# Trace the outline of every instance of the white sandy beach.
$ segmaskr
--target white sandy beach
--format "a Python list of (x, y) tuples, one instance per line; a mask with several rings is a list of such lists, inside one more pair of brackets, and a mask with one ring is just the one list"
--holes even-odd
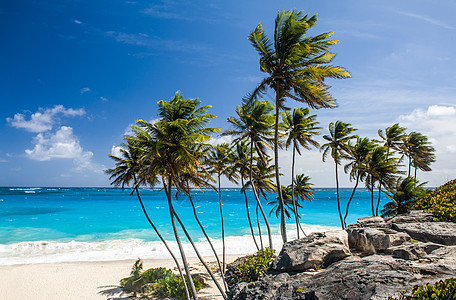
[[(41, 300), (86, 300), (97, 299), (101, 300), (112, 299), (110, 300), (131, 299), (118, 288), (120, 279), (129, 276), (134, 260), (125, 260), (124, 261), (78, 262), (0, 266), (0, 294), (2, 300), (27, 300), (32, 299)], [(158, 260), (144, 260), (144, 269), (159, 267), (174, 269), (174, 262), (170, 259), (160, 259)], [(221, 299), (215, 285), (209, 280), (205, 280), (210, 286), (202, 289), (199, 293), (202, 299)], [(193, 273), (205, 273), (204, 268), (197, 258), (188, 258)], [(204, 260), (211, 266), (215, 265), (214, 257), (209, 257)], [(227, 257), (227, 262), (233, 262), (238, 256), (232, 255)]]

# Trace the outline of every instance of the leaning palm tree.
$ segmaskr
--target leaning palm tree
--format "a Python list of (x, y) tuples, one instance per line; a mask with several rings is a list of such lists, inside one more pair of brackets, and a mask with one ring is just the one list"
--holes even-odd
[[(297, 174), (294, 180), (295, 184), (291, 190), (292, 190), (293, 201), (294, 203), (294, 199), (298, 199), (302, 201), (306, 200), (311, 201), (314, 199), (314, 189), (312, 188), (313, 184), (310, 181), (310, 177), (303, 174)], [(300, 219), (300, 215), (299, 217), (297, 210), (297, 207), (294, 207), (295, 217), (299, 219)], [(305, 236), (306, 234), (302, 228), (302, 227), (299, 220), (298, 219), (298, 224), (299, 228), (303, 233)], [(299, 239), (299, 235), (298, 233), (298, 237)]]
[(271, 128), (274, 121), (274, 117), (271, 113), (274, 109), (273, 105), (269, 102), (254, 99), (236, 108), (237, 117), (230, 117), (226, 120), (231, 124), (232, 129), (227, 131), (223, 134), (237, 136), (233, 143), (244, 141), (248, 142), (250, 151), (249, 160), (249, 181), (257, 203), (257, 205), (260, 209), (267, 227), (269, 242), (269, 246), (272, 250), (272, 236), (270, 226), (260, 201), (257, 189), (252, 179), (253, 173), (254, 149), (259, 158), (265, 161), (267, 156), (266, 151), (271, 148), (270, 143), (272, 143), (272, 133)]
[(168, 101), (158, 101), (159, 120), (152, 124), (141, 120), (137, 121), (138, 126), (145, 133), (138, 139), (146, 150), (142, 159), (146, 165), (148, 177), (160, 176), (167, 197), (172, 227), (193, 296), (197, 298), (196, 290), (193, 284), (185, 253), (183, 249), (176, 224), (176, 220), (180, 223), (181, 227), (192, 245), (199, 258), (214, 281), (222, 296), (226, 298), (223, 288), (218, 283), (210, 269), (199, 254), (184, 225), (179, 218), (173, 204), (172, 189), (175, 188), (177, 192), (185, 192), (189, 178), (195, 178), (192, 182), (198, 182), (197, 178), (206, 178), (207, 172), (200, 161), (202, 156), (201, 152), (205, 147), (209, 148), (208, 142), (211, 134), (216, 133), (217, 129), (207, 127), (208, 122), (216, 116), (207, 113), (208, 106), (200, 106), (199, 99), (184, 99), (180, 93), (176, 92), (175, 96)]
[(378, 129), (378, 134), (384, 143), (384, 145), (382, 145), (387, 147), (387, 156), (389, 156), (390, 151), (393, 150), (399, 151), (404, 139), (406, 136), (405, 132), (406, 128), (402, 127), (397, 123), (396, 123), (391, 126), (386, 128), (384, 133), (381, 129), (379, 131)]
[(350, 174), (350, 181), (355, 179), (355, 184), (349, 199), (347, 203), (345, 214), (343, 220), (345, 227), (346, 225), (346, 219), (348, 215), (350, 205), (356, 190), (360, 181), (362, 182), (367, 177), (366, 168), (366, 159), (371, 150), (375, 147), (375, 143), (369, 140), (369, 138), (362, 138), (358, 137), (356, 143), (353, 145), (349, 144), (347, 154), (348, 164), (345, 165), (344, 170), (347, 174), (348, 170)]
[(393, 187), (388, 190), (387, 197), (392, 201), (385, 204), (384, 208), (381, 212), (382, 217), (389, 217), (394, 215), (401, 214), (408, 212), (413, 205), (416, 198), (422, 194), (425, 190), (423, 187), (424, 183), (419, 184), (417, 180), (412, 177), (408, 177), (404, 178), (400, 177), (395, 183)]
[(335, 166), (336, 190), (338, 210), (342, 229), (344, 228), (344, 224), (341, 211), (340, 204), (339, 188), (338, 173), (338, 166), (341, 162), (342, 159), (348, 158), (347, 151), (348, 153), (348, 145), (350, 140), (357, 137), (355, 135), (351, 135), (352, 132), (356, 130), (352, 127), (350, 123), (346, 123), (341, 121), (338, 121), (329, 123), (329, 135), (324, 135), (323, 138), (328, 142), (322, 145), (320, 149), (323, 151), (323, 161), (325, 161), (329, 153), (334, 160)]
[(237, 182), (236, 180), (238, 176), (232, 172), (231, 168), (232, 156), (230, 148), (228, 143), (222, 143), (217, 145), (209, 152), (205, 162), (209, 166), (208, 173), (217, 175), (218, 188), (217, 190), (219, 198), (219, 206), (221, 221), (222, 252), (222, 275), (223, 277), (225, 272), (226, 256), (225, 233), (223, 213), (222, 209), (221, 188), (221, 177), (222, 175), (228, 178), (230, 181)]
[(411, 168), (414, 167), (415, 169), (415, 178), (417, 169), (424, 171), (431, 171), (430, 165), (435, 161), (435, 149), (428, 140), (427, 137), (418, 132), (410, 132), (404, 139), (400, 149), (400, 153), (408, 158), (408, 176), (412, 175), (411, 174)]
[[(249, 40), (260, 56), (260, 70), (268, 74), (251, 93), (250, 99), (257, 98), (259, 94), (264, 93), (269, 88), (275, 92), (275, 100), (274, 155), (276, 174), (276, 185), (280, 187), (278, 152), (279, 146), (279, 111), (285, 108), (285, 99), (288, 98), (305, 103), (312, 108), (331, 108), (337, 105), (328, 91), (329, 86), (324, 83), (325, 78), (347, 78), (351, 76), (345, 69), (330, 64), (335, 54), (328, 52), (331, 46), (337, 44), (338, 40), (329, 40), (333, 33), (325, 33), (312, 37), (306, 35), (308, 30), (317, 23), (317, 15), (312, 16), (296, 10), (278, 12), (275, 23), (273, 43), (266, 35), (260, 23), (249, 35)], [(285, 210), (281, 209), (280, 227), (283, 241), (287, 242), (285, 216)], [(284, 206), (283, 198), (279, 187), (277, 191), (280, 206)]]
[[(113, 155), (109, 155), (115, 162), (115, 168), (106, 170), (106, 173), (110, 175), (110, 180), (113, 180), (111, 184), (117, 187), (121, 185), (122, 191), (126, 186), (132, 186), (133, 190), (136, 194), (144, 214), (147, 220), (159, 238), (165, 246), (165, 247), (170, 254), (177, 267), (184, 284), (187, 299), (190, 299), (187, 284), (180, 265), (176, 257), (159, 231), (151, 219), (143, 203), (138, 187), (142, 184), (144, 184), (140, 175), (142, 171), (142, 166), (140, 162), (141, 152), (142, 150), (133, 139), (127, 137), (127, 143), (123, 143), (120, 150), (122, 157), (117, 157)], [(148, 183), (155, 186), (156, 177), (152, 178), (149, 178)]]
[(314, 136), (320, 134), (319, 130), (321, 128), (316, 120), (316, 115), (309, 115), (311, 111), (307, 108), (293, 109), (292, 114), (286, 110), (283, 118), (283, 128), (287, 139), (285, 144), (286, 148), (292, 146), (292, 157), (291, 176), (292, 180), (291, 185), (291, 195), (294, 208), (297, 234), (297, 238), (300, 239), (299, 228), (299, 220), (297, 214), (297, 210), (295, 206), (294, 189), (295, 156), (296, 152), (301, 156), (300, 146), (309, 150), (312, 146), (318, 148), (319, 146), (318, 142), (313, 139)]

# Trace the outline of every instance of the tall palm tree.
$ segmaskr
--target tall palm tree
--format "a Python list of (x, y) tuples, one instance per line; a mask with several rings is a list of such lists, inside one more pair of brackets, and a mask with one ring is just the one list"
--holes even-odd
[[(197, 298), (196, 290), (192, 280), (185, 253), (183, 249), (176, 224), (177, 214), (174, 209), (172, 198), (172, 190), (173, 186), (178, 192), (184, 192), (187, 187), (187, 183), (190, 177), (199, 178), (204, 178), (207, 174), (200, 160), (202, 156), (201, 151), (210, 146), (206, 143), (210, 138), (211, 134), (217, 132), (217, 129), (207, 127), (208, 122), (216, 116), (207, 113), (208, 106), (200, 106), (200, 99), (184, 99), (180, 93), (176, 92), (175, 96), (168, 101), (158, 101), (159, 120), (152, 124), (139, 119), (137, 123), (144, 133), (138, 139), (147, 150), (142, 159), (147, 166), (147, 175), (152, 176), (160, 176), (168, 201), (171, 223), (181, 256), (193, 297)], [(211, 271), (207, 268), (222, 296), (226, 298), (224, 291), (215, 279)], [(189, 238), (190, 243), (194, 246), (193, 241)], [(185, 233), (185, 227), (180, 223)], [(201, 258), (203, 265), (207, 266)]]
[[(378, 211), (382, 186), (389, 188), (396, 181), (398, 174), (400, 174), (399, 168), (400, 166), (397, 158), (391, 157), (387, 158), (387, 147), (376, 145), (370, 152), (366, 158), (366, 166), (365, 171), (367, 175), (366, 186), (371, 192), (371, 200), (372, 216), (378, 216)], [(374, 191), (376, 182), (378, 183), (379, 195), (377, 201), (376, 207), (374, 207)]]
[(226, 177), (231, 181), (236, 182), (237, 175), (232, 172), (231, 168), (232, 156), (230, 148), (228, 143), (222, 143), (215, 146), (208, 154), (207, 158), (204, 162), (209, 166), (208, 173), (217, 175), (218, 188), (217, 190), (219, 198), (219, 206), (221, 221), (222, 252), (222, 275), (223, 277), (225, 272), (226, 258), (225, 232), (224, 223), (221, 195), (221, 177), (222, 175)]
[[(335, 54), (328, 52), (331, 46), (337, 44), (337, 40), (329, 40), (333, 33), (325, 33), (312, 37), (306, 36), (308, 30), (317, 23), (317, 15), (312, 16), (296, 10), (278, 12), (275, 22), (273, 43), (266, 35), (260, 23), (249, 35), (249, 40), (260, 56), (260, 70), (268, 74), (251, 93), (250, 98), (255, 98), (269, 88), (275, 92), (275, 102), (274, 155), (276, 174), (276, 185), (280, 187), (278, 152), (279, 144), (279, 111), (285, 107), (285, 99), (288, 98), (305, 103), (312, 108), (329, 108), (337, 105), (328, 91), (329, 86), (324, 83), (325, 78), (347, 78), (351, 76), (345, 69), (330, 64)], [(281, 233), (283, 241), (287, 241), (284, 209), (281, 209)], [(281, 188), (277, 188), (277, 192), (279, 200), (279, 205), (284, 206)]]
[(406, 135), (405, 132), (406, 128), (402, 127), (397, 123), (396, 123), (391, 126), (386, 128), (384, 133), (381, 129), (379, 131), (378, 129), (378, 134), (384, 143), (384, 145), (382, 145), (387, 147), (387, 156), (389, 156), (390, 151), (393, 150), (399, 151), (404, 139)]
[[(180, 265), (176, 257), (159, 231), (151, 219), (144, 205), (138, 189), (139, 186), (144, 183), (139, 175), (142, 171), (142, 166), (140, 162), (141, 152), (141, 148), (138, 147), (133, 139), (127, 139), (127, 143), (123, 143), (120, 150), (122, 157), (117, 157), (113, 155), (109, 155), (115, 162), (115, 168), (106, 170), (106, 173), (110, 175), (111, 184), (117, 187), (121, 185), (122, 191), (126, 186), (131, 186), (136, 194), (144, 214), (147, 220), (159, 238), (165, 246), (165, 247), (170, 254), (177, 267), (184, 284), (187, 299), (190, 299), (187, 284)], [(151, 180), (149, 178), (149, 184), (153, 185), (157, 182), (153, 181), (156, 177)]]
[(265, 161), (267, 156), (266, 149), (271, 148), (270, 143), (272, 143), (272, 133), (271, 128), (274, 121), (274, 117), (271, 113), (274, 109), (273, 105), (270, 102), (253, 99), (251, 101), (245, 102), (242, 106), (238, 106), (236, 110), (237, 118), (233, 117), (227, 119), (233, 128), (231, 130), (227, 130), (224, 134), (237, 136), (233, 143), (244, 141), (248, 142), (250, 151), (249, 160), (249, 182), (254, 193), (257, 205), (260, 209), (267, 227), (269, 242), (269, 247), (272, 248), (272, 236), (270, 226), (265, 213), (261, 204), (257, 190), (252, 179), (253, 175), (253, 169), (254, 149), (259, 158)]
[(344, 170), (347, 174), (348, 170), (350, 173), (350, 181), (355, 179), (355, 184), (346, 207), (344, 218), (343, 217), (344, 226), (346, 226), (346, 219), (348, 215), (349, 207), (354, 195), (360, 181), (363, 182), (367, 175), (366, 170), (366, 159), (371, 150), (375, 147), (375, 143), (371, 141), (367, 138), (363, 138), (357, 137), (357, 142), (353, 145), (349, 144), (347, 154), (348, 164), (345, 165)]
[(338, 173), (338, 166), (341, 162), (342, 159), (348, 158), (347, 151), (348, 153), (348, 145), (350, 140), (357, 137), (355, 135), (351, 135), (352, 132), (356, 130), (352, 127), (350, 123), (346, 123), (341, 121), (338, 121), (329, 123), (329, 135), (324, 135), (323, 137), (327, 142), (320, 147), (321, 151), (323, 151), (323, 161), (325, 161), (329, 153), (334, 160), (335, 166), (336, 190), (338, 210), (342, 229), (344, 228), (344, 224), (341, 211), (340, 204), (339, 188)]
[[(284, 200), (285, 205), (283, 206), (284, 208), (284, 212), (283, 212), (287, 219), (290, 219), (293, 214), (294, 217), (294, 209), (291, 194), (291, 186), (286, 186), (282, 185), (282, 192), (285, 202)], [(270, 216), (274, 213), (278, 219), (282, 213), (282, 207), (280, 204), (278, 197), (275, 198), (275, 199), (268, 202), (267, 205), (272, 205), (272, 207), (269, 213)], [(297, 207), (302, 207), (300, 203), (297, 200), (295, 204), (296, 206)], [(300, 217), (298, 214), (298, 218)]]
[(297, 151), (299, 155), (301, 155), (300, 146), (309, 150), (312, 146), (318, 148), (319, 146), (318, 142), (313, 139), (314, 136), (320, 134), (319, 130), (321, 128), (316, 120), (316, 115), (309, 115), (311, 111), (307, 108), (293, 109), (292, 114), (286, 110), (283, 118), (284, 129), (287, 139), (285, 144), (286, 148), (292, 146), (292, 165), (291, 169), (292, 171), (291, 194), (295, 215), (297, 238), (300, 239), (299, 228), (299, 220), (297, 214), (297, 210), (295, 206), (294, 189), (295, 155)]
[(401, 178), (398, 178), (393, 187), (389, 189), (389, 193), (386, 193), (387, 197), (392, 201), (385, 204), (384, 208), (381, 212), (382, 217), (387, 217), (399, 214), (403, 214), (410, 210), (416, 198), (426, 190), (423, 187), (424, 183), (419, 184), (417, 180), (412, 177)]
[(430, 166), (435, 160), (435, 149), (428, 140), (427, 137), (418, 132), (412, 132), (404, 138), (403, 143), (401, 148), (401, 152), (403, 155), (408, 157), (408, 176), (410, 176), (412, 167), (416, 168), (414, 177), (416, 178), (416, 173), (417, 169), (424, 171), (430, 171), (432, 170)]

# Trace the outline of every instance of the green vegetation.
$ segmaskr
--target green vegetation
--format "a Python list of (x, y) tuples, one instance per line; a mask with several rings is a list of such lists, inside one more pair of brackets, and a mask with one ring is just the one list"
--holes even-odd
[[(153, 268), (142, 272), (143, 266), (142, 262), (139, 258), (133, 265), (130, 277), (125, 278), (120, 281), (120, 285), (123, 290), (128, 293), (133, 293), (133, 297), (136, 297), (140, 293), (143, 298), (156, 297), (161, 297), (183, 299), (187, 298), (186, 297), (185, 287), (189, 284), (184, 285), (182, 278), (175, 275), (171, 270), (164, 268)], [(194, 277), (193, 281), (196, 291), (199, 291), (202, 287), (202, 283), (201, 279)]]
[(260, 276), (268, 271), (275, 252), (274, 250), (269, 248), (265, 248), (260, 250), (254, 255), (244, 257), (235, 267), (234, 276), (231, 281), (231, 285), (240, 282), (253, 282), (258, 280)]
[(396, 183), (394, 187), (389, 189), (389, 193), (386, 193), (387, 197), (392, 201), (385, 204), (384, 208), (381, 212), (383, 217), (387, 217), (408, 212), (415, 203), (416, 200), (419, 195), (423, 194), (425, 190), (422, 186), (424, 184), (419, 184), (415, 178), (411, 177), (407, 177), (405, 178), (399, 178)]
[(422, 209), (427, 211), (431, 213), (435, 216), (435, 221), (443, 221), (456, 222), (456, 179), (455, 179), (448, 182), (432, 191), (428, 191), (419, 197), (412, 209)]
[(433, 285), (428, 283), (425, 286), (421, 285), (413, 287), (412, 292), (410, 296), (405, 295), (406, 291), (403, 292), (398, 298), (390, 297), (389, 300), (451, 300), (456, 300), (456, 278), (451, 278), (444, 281), (440, 280)]

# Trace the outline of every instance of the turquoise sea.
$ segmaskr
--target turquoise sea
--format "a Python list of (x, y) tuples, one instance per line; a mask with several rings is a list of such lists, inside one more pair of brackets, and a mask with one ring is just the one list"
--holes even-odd
[[(164, 258), (168, 255), (144, 216), (136, 196), (131, 195), (131, 191), (111, 188), (33, 188), (1, 187), (0, 192), (0, 265), (49, 262), (130, 259), (139, 257), (144, 258)], [(255, 252), (247, 220), (244, 198), (239, 189), (222, 189), (222, 198), (228, 245), (226, 250), (230, 254), (240, 254)], [(303, 202), (300, 211), (302, 225), (306, 233), (340, 228), (335, 189), (315, 189), (315, 200)], [(218, 195), (214, 190), (193, 191), (193, 199), (197, 207), (198, 215), (206, 230), (218, 249), (221, 249), (221, 234)], [(167, 240), (174, 241), (166, 199), (164, 191), (141, 188), (140, 192), (150, 216)], [(198, 244), (203, 255), (211, 254), (196, 223), (188, 198), (179, 195), (174, 201), (175, 209)], [(347, 223), (354, 223), (358, 218), (370, 215), (370, 192), (361, 188), (356, 193), (350, 209)], [(280, 249), (279, 220), (273, 215), (269, 218), (274, 236), (274, 248)], [(256, 228), (255, 203), (253, 193), (249, 193), (249, 203), (251, 216)], [(291, 239), (296, 235), (294, 220), (290, 218), (287, 228)], [(342, 206), (346, 203), (351, 193), (351, 189), (341, 189)], [(260, 218), (262, 234), (266, 234), (266, 228)], [(271, 210), (264, 200), (263, 205), (267, 212)], [(381, 207), (386, 200), (383, 195)], [(274, 195), (270, 194), (268, 199), (273, 199)], [(173, 249), (176, 245), (171, 242)]]

